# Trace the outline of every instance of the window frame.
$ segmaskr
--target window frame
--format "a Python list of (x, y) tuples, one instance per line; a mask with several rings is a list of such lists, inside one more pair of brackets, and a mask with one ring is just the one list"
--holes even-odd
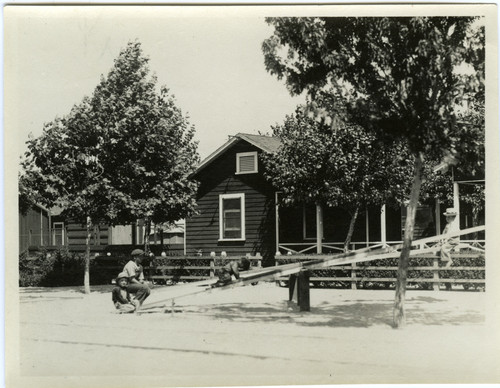
[[(252, 152), (247, 152), (237, 153), (236, 156), (236, 175), (251, 174), (258, 173), (258, 152), (256, 151), (250, 151)], [(240, 171), (240, 158), (245, 156), (254, 156), (254, 169), (251, 171)]]
[(65, 233), (65, 223), (63, 222), (58, 222), (60, 221), (56, 222), (53, 222), (52, 227), (52, 244), (53, 246), (57, 246), (56, 243), (56, 225), (61, 227), (60, 229), (62, 233), (61, 232), (61, 237), (62, 241), (61, 242), (61, 246), (66, 246)]
[[(246, 241), (245, 230), (245, 193), (237, 193), (235, 194), (220, 194), (219, 197), (219, 241)], [(224, 208), (223, 204), (225, 199), (240, 199), (240, 211), (241, 217), (240, 224), (241, 236), (237, 238), (224, 238)]]

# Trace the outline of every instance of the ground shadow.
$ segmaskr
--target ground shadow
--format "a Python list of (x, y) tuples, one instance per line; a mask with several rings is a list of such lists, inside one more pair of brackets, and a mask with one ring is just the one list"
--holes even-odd
[[(19, 287), (19, 294), (21, 298), (26, 297), (31, 294), (55, 294), (63, 292), (73, 292), (77, 294), (85, 294), (84, 286), (65, 286), (61, 287)], [(91, 293), (111, 293), (114, 286), (112, 283), (108, 285), (91, 285), (90, 287)]]
[[(273, 322), (285, 320), (301, 326), (312, 327), (354, 327), (365, 328), (378, 325), (388, 326), (392, 327), (393, 303), (386, 300), (357, 300), (353, 301), (345, 301), (337, 305), (326, 303), (311, 307), (310, 312), (301, 312), (296, 308), (287, 308), (287, 301), (271, 304), (256, 304), (230, 303), (213, 306), (202, 307), (198, 312), (212, 317), (219, 320), (223, 319), (232, 321), (251, 322)], [(454, 309), (447, 305), (447, 300), (431, 297), (416, 297), (406, 302), (407, 325), (417, 324), (432, 325), (450, 325), (479, 324), (484, 322), (484, 316), (479, 310), (468, 311)], [(430, 306), (437, 303), (443, 303), (438, 309)], [(189, 307), (184, 311), (189, 314)]]

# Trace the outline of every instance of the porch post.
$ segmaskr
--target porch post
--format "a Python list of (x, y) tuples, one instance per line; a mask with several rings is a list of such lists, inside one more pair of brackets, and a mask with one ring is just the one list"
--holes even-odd
[(51, 229), (52, 223), (51, 218), (52, 220), (50, 209), (48, 212), (48, 245), (54, 245), (55, 241), (53, 241), (52, 232), (52, 227)]
[(276, 244), (276, 248), (275, 252), (279, 252), (279, 208), (278, 197), (278, 193), (276, 190), (275, 195), (275, 234)]
[(387, 241), (386, 236), (386, 206), (384, 203), (381, 207), (380, 219), (381, 231), (381, 243), (385, 246)]
[(366, 247), (369, 247), (369, 240), (370, 242), (369, 233), (369, 217), (368, 208), (365, 208), (365, 224), (366, 242)]
[(322, 208), (321, 204), (318, 202), (316, 204), (316, 226), (317, 248), (317, 253), (320, 254), (322, 253), (322, 249), (323, 229), (323, 215)]
[(457, 212), (457, 219), (461, 219), (459, 217), (460, 213), (459, 208), (460, 208), (459, 195), (459, 186), (458, 182), (454, 182), (453, 185), (453, 206)]
[(43, 211), (40, 207), (40, 246), (44, 246), (43, 231)]
[[(183, 244), (184, 252), (184, 256), (187, 256), (187, 217), (184, 222), (184, 239)], [(163, 235), (162, 237), (162, 246), (163, 244)], [(162, 248), (163, 250), (163, 247)]]
[(436, 231), (436, 235), (442, 234), (441, 233), (441, 227), (440, 223), (441, 217), (441, 212), (439, 199), (436, 198), (435, 201), (435, 218), (436, 222), (435, 223)]
[(459, 184), (455, 180), (454, 168), (452, 168), (452, 172), (453, 190), (453, 206), (457, 212), (456, 220), (457, 220), (459, 226), (460, 224), (460, 213), (459, 188)]

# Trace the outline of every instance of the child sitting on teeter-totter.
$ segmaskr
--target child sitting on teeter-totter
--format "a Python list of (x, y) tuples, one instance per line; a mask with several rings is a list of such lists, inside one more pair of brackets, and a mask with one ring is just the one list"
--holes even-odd
[(233, 282), (233, 275), (236, 281), (240, 278), (240, 272), (249, 270), (250, 266), (250, 261), (245, 257), (240, 258), (242, 259), (237, 260), (233, 260), (220, 269), (218, 273), (218, 281), (211, 287), (219, 287), (227, 285)]

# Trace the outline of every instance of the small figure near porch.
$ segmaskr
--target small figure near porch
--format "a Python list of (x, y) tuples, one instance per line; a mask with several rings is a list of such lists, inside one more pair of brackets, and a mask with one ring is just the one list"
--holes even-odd
[(128, 283), (127, 289), (129, 293), (134, 295), (136, 300), (138, 301), (138, 308), (142, 305), (145, 299), (149, 296), (151, 292), (149, 286), (145, 282), (140, 280), (141, 270), (142, 266), (141, 265), (144, 255), (144, 251), (140, 249), (136, 249), (132, 251), (130, 260), (124, 267), (123, 272), (125, 272), (129, 280), (129, 285)]
[(119, 313), (131, 313), (135, 311), (136, 307), (132, 300), (129, 292), (127, 289), (129, 282), (127, 273), (122, 272), (116, 277), (116, 282), (117, 286), (112, 290), (112, 301)]
[[(446, 267), (450, 267), (452, 264), (451, 252), (459, 243), (459, 239), (456, 237), (449, 237), (448, 239), (442, 240), (440, 254), (441, 261), (446, 262)], [(453, 208), (448, 208), (445, 213), (443, 213), (446, 217), (447, 224), (444, 229), (442, 234), (446, 234), (454, 232), (459, 231), (459, 225), (457, 217), (456, 217), (458, 212)]]
[(220, 269), (218, 273), (218, 279), (217, 283), (213, 284), (212, 287), (219, 287), (224, 286), (230, 284), (233, 280), (233, 275), (236, 281), (240, 278), (240, 271), (245, 271), (249, 270), (250, 266), (250, 261), (245, 257), (243, 257), (238, 260), (233, 260)]

